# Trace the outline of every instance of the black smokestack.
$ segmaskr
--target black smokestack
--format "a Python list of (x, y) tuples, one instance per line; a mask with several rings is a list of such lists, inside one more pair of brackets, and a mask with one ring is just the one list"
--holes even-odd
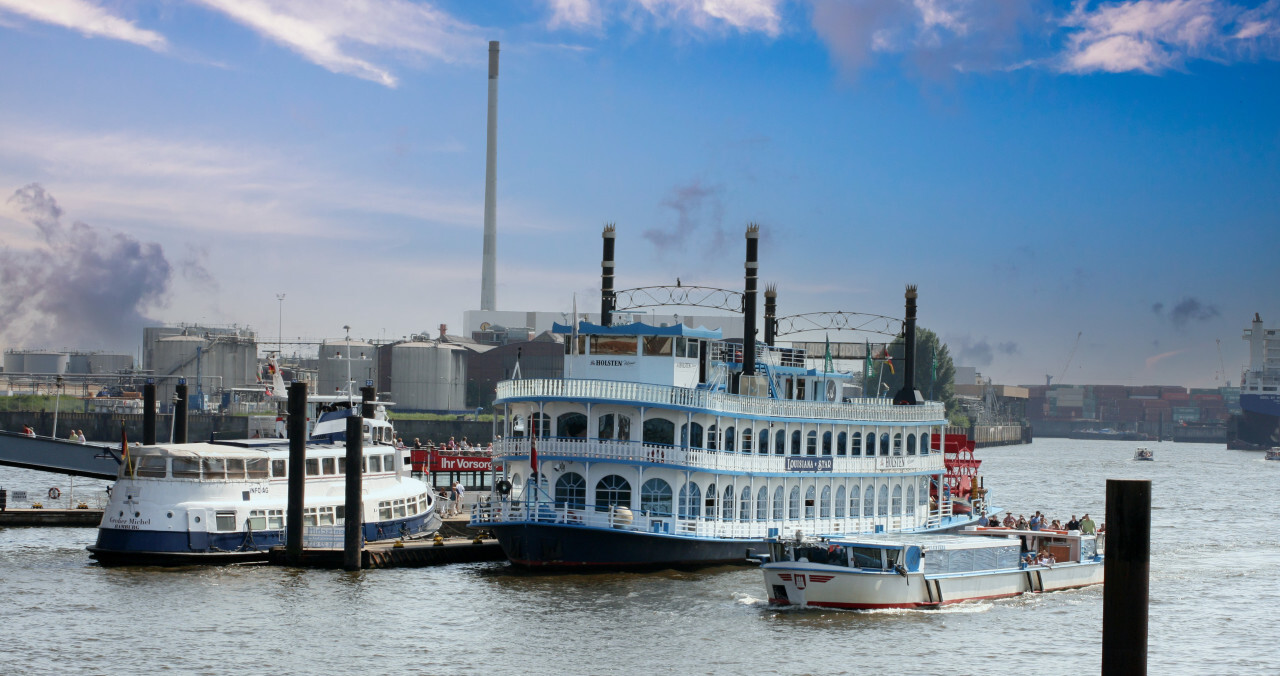
[(745, 290), (743, 305), (744, 319), (743, 363), (742, 375), (750, 376), (755, 374), (756, 328), (756, 302), (757, 288), (759, 225), (751, 224), (747, 226), (746, 237)]
[(765, 291), (764, 330), (764, 343), (773, 347), (776, 337), (777, 324), (776, 309), (777, 289), (776, 284), (768, 284)]
[(894, 396), (894, 403), (900, 405), (911, 405), (922, 403), (922, 398), (920, 394), (915, 388), (914, 378), (916, 345), (915, 334), (917, 287), (913, 285), (907, 285), (905, 294), (906, 300), (905, 308), (906, 312), (904, 328), (905, 353), (904, 362), (904, 387)]
[[(602, 233), (603, 243), (602, 272), (601, 292), (602, 294), (601, 317), (600, 321), (603, 326), (610, 326), (612, 313), (616, 306), (616, 298), (614, 292), (614, 261), (615, 239), (615, 224), (606, 224)], [(573, 321), (576, 325), (576, 316)]]

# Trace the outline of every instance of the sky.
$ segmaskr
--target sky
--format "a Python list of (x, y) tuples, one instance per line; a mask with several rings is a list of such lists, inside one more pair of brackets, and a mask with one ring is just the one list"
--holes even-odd
[[(778, 285), (780, 315), (831, 310), (902, 316), (904, 285), (919, 285), (919, 325), (939, 333), (957, 360), (1004, 384), (1176, 384), (1203, 388), (1236, 383), (1248, 356), (1241, 334), (1257, 311), (1271, 328), (1280, 318), (1280, 0), (529, 0), (524, 2), (277, 0), (0, 0), (0, 347), (138, 350), (142, 326), (164, 321), (248, 325), (266, 336), (308, 337), (390, 339), (462, 323), (462, 312), (479, 308), (484, 193), (488, 40), (500, 40), (497, 207), (498, 310), (598, 310), (601, 227), (617, 223), (617, 288), (675, 283), (741, 289), (746, 224), (762, 226), (760, 281)], [(833, 333), (830, 339), (862, 342), (864, 335)]]

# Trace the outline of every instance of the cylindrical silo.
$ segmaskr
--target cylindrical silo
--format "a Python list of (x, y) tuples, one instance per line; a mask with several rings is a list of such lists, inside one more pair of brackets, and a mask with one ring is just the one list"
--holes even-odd
[(7, 373), (22, 373), (26, 372), (25, 363), (25, 352), (9, 350), (4, 353), (3, 362), (4, 371)]
[(90, 361), (93, 353), (81, 352), (68, 353), (68, 361), (66, 373), (71, 374), (86, 374), (90, 373)]
[(453, 411), (465, 409), (466, 379), (465, 363), (466, 349), (447, 343), (408, 342), (394, 345), (392, 356), (391, 395), (399, 410), (432, 411)]
[(28, 373), (51, 374), (61, 374), (66, 372), (69, 359), (67, 354), (55, 352), (34, 351), (25, 353), (24, 360), (24, 368)]
[[(326, 342), (321, 345), (319, 364), (319, 383), (316, 394), (321, 395), (347, 394), (348, 364), (350, 364), (350, 376), (358, 396), (358, 387), (364, 386), (366, 380), (374, 380), (376, 370), (376, 355), (372, 345), (364, 341), (352, 339)], [(353, 361), (345, 361), (349, 356)]]

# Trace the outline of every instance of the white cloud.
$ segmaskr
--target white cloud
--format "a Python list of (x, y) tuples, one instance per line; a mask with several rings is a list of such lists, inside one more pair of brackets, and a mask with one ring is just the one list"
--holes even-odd
[(548, 28), (553, 30), (562, 27), (574, 29), (597, 28), (601, 25), (602, 15), (599, 7), (591, 0), (549, 0), (552, 15), (548, 22)]
[(139, 28), (132, 22), (111, 13), (102, 7), (88, 0), (0, 0), (0, 13), (8, 12), (34, 20), (59, 26), (77, 31), (89, 37), (103, 37), (125, 41), (146, 47), (156, 51), (164, 51), (168, 45), (166, 39), (158, 33)]
[(782, 23), (780, 8), (785, 0), (547, 0), (551, 13), (548, 23), (548, 28), (599, 29), (611, 15), (636, 28), (652, 23), (662, 27), (682, 27), (708, 33), (714, 33), (730, 29), (742, 33), (762, 33), (774, 38), (781, 33)]
[(348, 2), (341, 0), (310, 0), (304, 3), (287, 0), (196, 0), (296, 52), (305, 58), (335, 73), (352, 75), (391, 87), (397, 86), (397, 78), (385, 67), (355, 53), (361, 51), (392, 52), (449, 62), (466, 61), (484, 54), (483, 41), (478, 35), (478, 29), (428, 5), (399, 0), (386, 0), (382, 2)]
[(1060, 23), (1070, 31), (1065, 50), (1056, 64), (1061, 71), (1076, 73), (1103, 72), (1131, 72), (1156, 73), (1181, 67), (1188, 59), (1209, 59), (1225, 62), (1280, 56), (1280, 27), (1276, 24), (1280, 14), (1280, 2), (1272, 0), (1251, 9), (1218, 0), (1137, 0), (1102, 4), (1092, 8), (1089, 0), (1078, 0), (1070, 14)]

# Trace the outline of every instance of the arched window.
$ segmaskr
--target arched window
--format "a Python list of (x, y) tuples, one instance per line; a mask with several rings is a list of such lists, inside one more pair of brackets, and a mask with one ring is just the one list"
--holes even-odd
[(735, 429), (733, 426), (729, 426), (724, 429), (724, 450), (727, 452), (734, 452), (736, 447), (735, 444)]
[(880, 439), (879, 447), (881, 456), (886, 456), (890, 455), (890, 445), (888, 433), (882, 433)]
[(793, 430), (791, 436), (790, 455), (799, 455), (801, 452), (801, 434), (800, 430)]
[(715, 483), (710, 483), (707, 487), (703, 514), (704, 518), (713, 519), (717, 517), (715, 506), (717, 495)]
[(769, 430), (766, 428), (762, 428), (759, 433), (758, 446), (758, 454), (768, 454), (770, 449), (769, 444)]
[(739, 520), (744, 522), (751, 520), (751, 514), (752, 500), (751, 491), (749, 486), (744, 486), (741, 491), (739, 505)]
[(574, 472), (567, 472), (559, 477), (556, 482), (554, 494), (555, 505), (559, 508), (565, 508), (584, 509), (586, 504), (586, 483), (583, 476)]
[(701, 492), (699, 486), (695, 483), (686, 483), (681, 489), (679, 499), (679, 516), (682, 518), (694, 518), (700, 515), (702, 506)]
[(717, 450), (718, 446), (718, 439), (717, 437), (718, 433), (717, 426), (713, 424), (707, 428), (706, 443), (706, 448), (710, 450)]
[(849, 517), (854, 519), (861, 517), (861, 494), (859, 485), (851, 485), (849, 492)]
[[(681, 443), (683, 447), (703, 448), (703, 428), (701, 424), (694, 422), (694, 423), (682, 425), (681, 430)], [(689, 436), (690, 429), (692, 429), (692, 437)]]
[(876, 455), (877, 438), (874, 432), (866, 434), (866, 456), (872, 456)]
[(847, 444), (848, 436), (847, 432), (841, 431), (837, 437), (837, 442), (836, 451), (837, 455), (844, 456), (847, 454)]
[(652, 516), (670, 516), (672, 512), (672, 489), (666, 481), (658, 478), (654, 478), (646, 481), (641, 487), (640, 508), (643, 513)]
[(529, 417), (529, 421), (531, 429), (529, 434), (533, 437), (546, 438), (551, 435), (551, 431), (550, 416), (547, 414), (531, 413)]
[(928, 512), (928, 508), (930, 489), (930, 477), (921, 477), (918, 498), (922, 511)]
[(781, 455), (785, 454), (786, 438), (785, 430), (780, 430), (775, 434), (774, 445), (774, 454)]
[(929, 454), (931, 450), (930, 445), (931, 440), (929, 433), (924, 433), (920, 435), (920, 454), (925, 455)]
[(598, 421), (598, 439), (607, 439), (630, 440), (630, 418), (624, 415), (611, 413), (599, 416)]
[(606, 511), (615, 506), (630, 508), (631, 504), (631, 486), (626, 479), (618, 475), (607, 475), (598, 482), (595, 488), (595, 505), (597, 511)]
[(916, 508), (915, 495), (915, 489), (914, 485), (908, 485), (906, 493), (906, 516), (914, 516)]
[(824, 431), (822, 437), (822, 455), (827, 456), (832, 455), (833, 449), (832, 445), (833, 437), (833, 433), (830, 431)]
[(816, 490), (814, 486), (809, 486), (805, 495), (805, 518), (810, 519), (814, 518), (816, 507)]
[(916, 437), (914, 433), (907, 435), (907, 455), (916, 455)]
[(732, 521), (734, 517), (735, 497), (733, 485), (729, 485), (725, 487), (722, 500), (721, 518), (726, 521)]
[(792, 487), (789, 497), (788, 514), (789, 519), (800, 519), (800, 489), (798, 485)]
[[(540, 472), (536, 476), (532, 474), (526, 479), (526, 484), (524, 494), (526, 499), (534, 502), (547, 501), (547, 496), (545, 490), (547, 487), (547, 479), (545, 475)], [(536, 484), (540, 480), (541, 486)]]
[(753, 452), (753, 444), (754, 440), (753, 429), (749, 426), (741, 428), (740, 432), (741, 438), (741, 451), (748, 454)]
[(891, 515), (895, 516), (899, 516), (903, 514), (903, 493), (901, 485), (896, 485), (892, 491), (892, 502)]
[(823, 488), (821, 493), (819, 509), (819, 514), (820, 518), (831, 518), (831, 497), (832, 499), (831, 487), (828, 485)]
[(887, 483), (885, 484), (881, 484), (879, 488), (879, 494), (877, 514), (879, 516), (889, 516), (889, 489)]
[(903, 455), (903, 434), (900, 432), (894, 434), (893, 439), (893, 456), (899, 456)]
[(522, 482), (522, 475), (517, 472), (512, 475), (511, 480), (513, 489), (511, 498), (515, 499), (520, 497), (523, 493), (524, 485)]
[(860, 456), (862, 453), (862, 436), (861, 432), (855, 432), (852, 434), (851, 449), (851, 455), (856, 456)]
[(835, 494), (834, 509), (834, 514), (835, 518), (842, 518), (845, 516), (846, 496), (846, 489), (844, 485), (839, 485)]
[(557, 429), (556, 436), (563, 438), (585, 439), (587, 435), (588, 424), (587, 423), (587, 418), (583, 413), (573, 412), (562, 414), (557, 418)]
[(758, 492), (756, 500), (756, 521), (766, 521), (768, 514), (768, 492), (767, 488), (762, 486)]
[(866, 486), (863, 503), (863, 511), (862, 516), (865, 518), (873, 518), (876, 516), (875, 503), (875, 487), (873, 483)]
[(772, 519), (779, 521), (784, 519), (784, 492), (782, 486), (777, 486), (774, 492), (772, 507)]
[(655, 417), (655, 418), (646, 419), (643, 424), (643, 443), (651, 444), (674, 445), (675, 423), (669, 420)]

